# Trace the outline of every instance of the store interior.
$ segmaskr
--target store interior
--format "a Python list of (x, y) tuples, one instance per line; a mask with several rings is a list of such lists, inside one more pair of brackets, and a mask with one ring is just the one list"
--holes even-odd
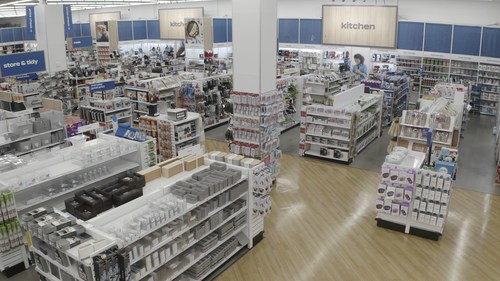
[(0, 198), (0, 281), (159, 281), (216, 280), (220, 281), (299, 280), (499, 280), (500, 214), (500, 1), (472, 0), (309, 0), (108, 1), (10, 0), (0, 4)]

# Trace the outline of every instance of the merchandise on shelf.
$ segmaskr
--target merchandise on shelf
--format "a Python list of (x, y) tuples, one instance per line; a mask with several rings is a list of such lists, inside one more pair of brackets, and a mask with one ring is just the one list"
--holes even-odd
[(354, 79), (355, 75), (348, 73), (332, 73), (328, 75), (312, 75), (304, 76), (303, 105), (316, 104), (333, 105), (335, 97), (334, 96), (352, 87), (354, 83)]
[[(18, 118), (5, 120), (0, 120), (0, 126), (2, 133), (0, 136), (0, 155), (9, 154), (19, 156), (46, 149), (58, 146), (64, 143), (66, 137), (62, 112), (48, 111), (35, 114), (27, 110), (25, 114), (21, 114)], [(39, 114), (39, 117), (31, 117), (36, 115)]]
[[(392, 153), (388, 155), (382, 167), (381, 178), (377, 191), (377, 198), (376, 205), (378, 226), (399, 229), (387, 223), (405, 226), (404, 232), (423, 236), (432, 239), (437, 240), (443, 232), (448, 212), (448, 207), (450, 202), (453, 182), (452, 176), (446, 172), (442, 172), (440, 168), (436, 166), (437, 172), (429, 170), (423, 166), (426, 154), (419, 152), (409, 151), (404, 148), (396, 147)], [(442, 156), (445, 158), (450, 156)]]
[(290, 77), (277, 80), (277, 91), (283, 96), (284, 112), (285, 120), (280, 124), (280, 128), (281, 132), (282, 132), (299, 124), (300, 116), (297, 110), (297, 100), (299, 97), (299, 93), (298, 89), (299, 85), (299, 80), (294, 77)]
[(111, 99), (88, 98), (80, 103), (80, 117), (88, 122), (88, 123), (99, 122), (102, 127), (104, 127), (104, 130), (109, 130), (113, 128), (113, 118), (116, 117), (118, 123), (132, 125), (132, 104), (129, 98), (121, 97), (111, 97)]
[(229, 100), (232, 89), (232, 77), (229, 75), (221, 75), (191, 80), (184, 80), (177, 92), (176, 103), (176, 108), (184, 108), (191, 112), (199, 113), (203, 119), (203, 128), (207, 129), (211, 127), (219, 125), (228, 121), (231, 108)]
[(339, 94), (337, 103), (332, 106), (318, 105), (312, 105), (308, 106), (302, 111), (299, 150), (299, 154), (318, 157), (333, 160), (350, 163), (355, 156), (356, 156), (376, 138), (380, 136), (381, 124), (382, 96), (375, 94), (362, 94), (363, 90), (363, 86), (358, 86), (350, 90)]
[(232, 123), (233, 138), (230, 144), (230, 151), (233, 153), (263, 160), (272, 172), (274, 177), (278, 176), (280, 167), (278, 161), (281, 157), (281, 151), (279, 148), (279, 136), (280, 134), (279, 125), (285, 118), (283, 114), (284, 108), (282, 94), (273, 90), (272, 92), (257, 94), (238, 92), (232, 92), (231, 97), (233, 104), (234, 115), (231, 121)]
[(372, 79), (362, 81), (365, 85), (370, 88), (370, 92), (382, 94), (384, 98), (383, 117), (383, 126), (389, 126), (395, 117), (401, 117), (402, 111), (408, 109), (409, 97), (409, 86), (410, 82), (408, 76), (395, 74), (396, 75), (386, 75), (376, 80)]

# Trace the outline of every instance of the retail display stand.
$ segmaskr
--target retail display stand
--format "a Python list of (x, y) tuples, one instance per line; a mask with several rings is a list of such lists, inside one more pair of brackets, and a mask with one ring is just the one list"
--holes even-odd
[[(31, 110), (17, 112), (13, 117), (0, 121), (0, 151), (0, 155), (11, 153), (17, 156), (21, 156), (36, 152), (45, 150), (59, 146), (64, 143), (66, 136), (62, 112), (51, 111), (35, 113)], [(33, 117), (36, 115), (40, 117)]]
[(316, 103), (328, 105), (333, 105), (334, 96), (352, 87), (354, 82), (354, 77), (356, 76), (349, 72), (348, 73), (336, 74), (338, 73), (333, 73), (329, 75), (309, 75), (303, 77), (304, 81), (304, 93), (303, 102), (306, 104)]
[(172, 110), (172, 114), (186, 114), (186, 118), (175, 121), (170, 117), (168, 115), (162, 114), (156, 117), (146, 116), (141, 116), (139, 122), (139, 128), (150, 136), (157, 139), (158, 148), (159, 150), (158, 157), (161, 162), (177, 156), (183, 156), (193, 154), (202, 154), (204, 150), (204, 145), (205, 137), (200, 114), (189, 112), (181, 109), (179, 110)]
[[(82, 281), (103, 280), (202, 280), (215, 277), (218, 271), (228, 266), (227, 262), (242, 255), (256, 244), (263, 235), (263, 222), (261, 217), (252, 211), (254, 200), (251, 194), (260, 180), (255, 177), (264, 164), (259, 164), (251, 168), (200, 157), (196, 157), (194, 162), (188, 159), (176, 159), (147, 170), (140, 172), (146, 179), (143, 196), (103, 213), (92, 219), (85, 222), (73, 219), (68, 215), (55, 209), (45, 208), (39, 209), (37, 214), (31, 212), (22, 218), (26, 227), (33, 235), (33, 245), (31, 249), (35, 256), (36, 270), (45, 280), (77, 280)], [(62, 231), (71, 228), (77, 230), (57, 239), (48, 230), (47, 235), (55, 238), (49, 241), (46, 236), (39, 234), (40, 225), (36, 222), (47, 219), (48, 215), (57, 221), (64, 221), (69, 227), (62, 226)], [(187, 185), (196, 185), (201, 187), (212, 186), (197, 196), (193, 193), (184, 196)], [(81, 242), (66, 244), (70, 238)], [(53, 233), (57, 235), (57, 229), (52, 229)], [(174, 174), (170, 174), (175, 170), (179, 170)]]
[(130, 98), (120, 97), (93, 97), (88, 97), (80, 102), (80, 117), (90, 123), (98, 122), (105, 132), (113, 129), (113, 116), (116, 116), (117, 122), (119, 124), (132, 124), (132, 105)]
[(275, 179), (279, 173), (280, 167), (278, 161), (281, 157), (280, 143), (279, 136), (280, 135), (279, 124), (285, 120), (283, 112), (284, 111), (283, 98), (281, 92), (271, 91), (271, 92), (260, 94), (256, 94), (240, 92), (232, 92), (231, 97), (234, 106), (234, 113), (232, 121), (233, 127), (233, 140), (230, 144), (230, 151), (235, 154), (262, 160), (271, 171)]
[(300, 123), (300, 110), (296, 110), (298, 109), (302, 103), (302, 94), (300, 89), (303, 89), (303, 81), (302, 77), (293, 77), (282, 78), (277, 80), (277, 91), (282, 94), (283, 98), (284, 108), (284, 113), (285, 119), (280, 125), (280, 129), (281, 133), (286, 131), (299, 125)]
[(388, 158), (400, 158), (397, 164), (385, 162), (382, 167), (381, 180), (377, 190), (378, 195), (376, 204), (377, 214), (377, 226), (419, 236), (437, 241), (443, 233), (448, 213), (448, 208), (451, 198), (453, 182), (452, 175), (446, 173), (430, 171), (422, 168), (427, 155), (421, 152), (407, 151), (407, 155), (397, 155), (400, 151), (391, 153)]
[(318, 105), (311, 105), (306, 107), (302, 110), (299, 149), (299, 154), (303, 156), (310, 156), (337, 161), (344, 163), (351, 163), (356, 156), (375, 139), (380, 136), (381, 126), (382, 96), (377, 94), (363, 94), (364, 90), (364, 85), (359, 85), (335, 96), (335, 101), (332, 106)]
[(401, 117), (402, 111), (408, 109), (409, 99), (409, 86), (410, 84), (409, 77), (405, 75), (395, 75), (392, 74), (383, 76), (383, 79), (377, 80), (368, 79), (362, 82), (368, 87), (370, 92), (382, 94), (384, 97), (383, 126), (389, 126), (393, 121), (395, 117)]
[(29, 268), (30, 264), (29, 265), (27, 254), (23, 246), (24, 240), (24, 236), (20, 224), (16, 208), (14, 193), (1, 184), (0, 185), (0, 271), (8, 277), (9, 277), (25, 269)]

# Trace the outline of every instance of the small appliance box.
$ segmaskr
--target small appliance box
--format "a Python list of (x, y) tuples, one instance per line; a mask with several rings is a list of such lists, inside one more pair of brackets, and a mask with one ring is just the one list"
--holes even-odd
[(438, 159), (435, 164), (435, 167), (436, 171), (441, 172), (445, 172), (450, 175), (453, 176), (455, 172), (456, 163), (458, 160), (458, 151), (453, 149), (442, 149)]
[(180, 109), (171, 109), (167, 111), (167, 115), (169, 120), (176, 121), (180, 121), (186, 119), (187, 119), (187, 111), (186, 109), (182, 109), (178, 108)]

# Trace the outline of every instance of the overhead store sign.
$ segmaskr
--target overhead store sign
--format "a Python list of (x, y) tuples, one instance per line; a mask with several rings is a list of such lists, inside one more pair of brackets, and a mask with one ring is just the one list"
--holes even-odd
[(323, 44), (373, 47), (392, 48), (396, 48), (397, 20), (397, 6), (356, 6), (334, 5), (325, 5), (323, 8)]
[(35, 6), (26, 6), (26, 31), (27, 35), (33, 38), (36, 34), (35, 14)]
[(71, 9), (71, 5), (67, 4), (65, 4), (63, 5), (64, 17), (64, 24), (66, 32), (71, 32), (73, 28), (72, 15)]
[(46, 67), (45, 60), (44, 51), (36, 51), (34, 52), (19, 53), (8, 55), (4, 55), (0, 56), (0, 71), (2, 77), (15, 76), (33, 73), (46, 71)]
[(38, 74), (34, 73), (29, 73), (31, 74), (26, 74), (20, 75), (15, 77), (17, 81), (34, 80), (38, 79), (39, 78)]
[(76, 37), (72, 38), (72, 47), (76, 49), (77, 48), (85, 48), (92, 47), (93, 45), (93, 40), (91, 36), (87, 36), (85, 37)]
[(89, 89), (91, 93), (98, 92), (100, 92), (108, 90), (113, 90), (115, 87), (115, 81), (113, 80), (109, 80), (111, 81), (105, 81), (97, 83), (91, 84), (90, 83)]
[(159, 9), (160, 38), (162, 39), (185, 40), (185, 31), (184, 27), (186, 18), (201, 18), (204, 16), (204, 12), (203, 8), (182, 8), (178, 9)]

